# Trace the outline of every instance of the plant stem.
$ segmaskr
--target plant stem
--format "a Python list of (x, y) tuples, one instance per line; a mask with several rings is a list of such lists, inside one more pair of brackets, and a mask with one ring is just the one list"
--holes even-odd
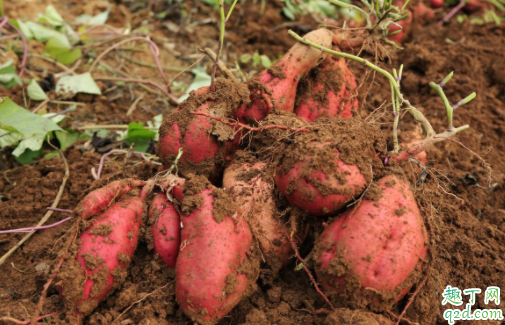
[(0, 0), (0, 17), (3, 17), (4, 15), (4, 5), (3, 0)]
[[(407, 159), (424, 150), (429, 146), (435, 143), (448, 139), (456, 134), (469, 128), (468, 124), (457, 128), (452, 127), (452, 114), (453, 108), (450, 106), (450, 116), (448, 112), (448, 120), (450, 124), (445, 132), (437, 134), (431, 124), (423, 114), (415, 107), (411, 105), (409, 101), (404, 98), (400, 90), (400, 85), (399, 80), (401, 76), (401, 69), (397, 79), (387, 71), (377, 66), (365, 59), (347, 53), (339, 52), (326, 48), (301, 37), (290, 29), (287, 33), (300, 42), (318, 49), (324, 52), (356, 61), (363, 64), (385, 76), (389, 80), (392, 90), (393, 109), (398, 110), (404, 103), (407, 107), (405, 109), (414, 116), (415, 119), (421, 123), (426, 131), (426, 138), (420, 143), (415, 145), (392, 159), (392, 161), (399, 162)], [(397, 129), (399, 114), (395, 118), (395, 127), (394, 131), (395, 141), (397, 141)], [(476, 95), (472, 94), (463, 100), (463, 104), (473, 99)], [(395, 143), (395, 150), (397, 149)], [(442, 96), (443, 100), (445, 95)]]
[(449, 101), (440, 85), (435, 83), (436, 82), (430, 82), (430, 84), (429, 84), (437, 93), (442, 99), (443, 102), (446, 109), (447, 115), (448, 129), (450, 130), (454, 128), (453, 125), (453, 109), (449, 102)]
[(418, 109), (410, 104), (402, 95), (394, 77), (387, 71), (377, 66), (365, 59), (347, 53), (335, 51), (324, 47), (318, 44), (312, 42), (301, 37), (293, 31), (289, 29), (288, 33), (297, 40), (302, 43), (313, 47), (319, 49), (324, 52), (356, 61), (363, 64), (372, 69), (378, 72), (386, 77), (390, 83), (397, 97), (401, 103), (407, 105), (407, 110), (418, 120), (419, 120), (424, 127), (427, 133), (427, 136), (432, 136), (436, 133), (430, 123)]
[(443, 19), (438, 22), (438, 25), (441, 26), (451, 18), (460, 10), (466, 5), (466, 1), (465, 0), (461, 0), (459, 4), (450, 11), (447, 15), (443, 17)]
[[(219, 0), (220, 20), (220, 35), (218, 47), (218, 52), (214, 64), (212, 72), (211, 81), (210, 91), (213, 92), (215, 91), (215, 76), (217, 68), (217, 66), (219, 62), (219, 58), (222, 52), (222, 50), (224, 43), (225, 25), (226, 21), (224, 9), (224, 0)], [(228, 15), (232, 14), (231, 13), (231, 8), (230, 11)]]

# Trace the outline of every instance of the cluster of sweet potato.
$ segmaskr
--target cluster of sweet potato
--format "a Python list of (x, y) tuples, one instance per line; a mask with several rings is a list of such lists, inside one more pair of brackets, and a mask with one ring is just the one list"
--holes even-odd
[[(181, 148), (183, 153), (177, 163), (178, 174), (163, 175), (148, 181), (126, 180), (114, 182), (89, 194), (77, 208), (82, 231), (63, 267), (59, 284), (68, 306), (81, 318), (91, 312), (110, 292), (124, 281), (127, 267), (135, 252), (142, 220), (148, 219), (152, 229), (155, 250), (168, 267), (175, 268), (176, 297), (181, 310), (194, 321), (207, 324), (218, 321), (255, 289), (262, 263), (277, 271), (292, 261), (296, 247), (302, 245), (309, 231), (314, 231), (313, 267), (323, 291), (346, 306), (377, 309), (376, 305), (390, 305), (399, 300), (416, 281), (415, 275), (427, 252), (428, 240), (423, 220), (409, 185), (401, 175), (386, 169), (378, 154), (385, 146), (378, 127), (369, 124), (353, 114), (358, 108), (355, 77), (344, 61), (305, 45), (297, 44), (273, 66), (246, 83), (221, 79), (215, 82), (215, 92), (206, 87), (196, 91), (173, 113), (166, 117), (160, 130), (159, 155), (166, 167), (172, 166)], [(327, 48), (339, 49), (330, 30), (320, 29), (305, 35), (308, 39)], [(326, 228), (318, 234), (309, 224), (325, 224)]]

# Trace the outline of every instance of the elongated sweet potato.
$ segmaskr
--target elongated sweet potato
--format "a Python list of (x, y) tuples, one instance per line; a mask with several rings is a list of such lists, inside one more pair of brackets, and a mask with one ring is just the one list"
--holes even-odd
[[(295, 206), (315, 216), (323, 216), (332, 214), (341, 209), (355, 196), (360, 194), (364, 189), (366, 182), (365, 177), (361, 172), (358, 166), (347, 164), (339, 159), (341, 153), (332, 147), (330, 143), (319, 143), (315, 142), (310, 145), (315, 154), (307, 154), (306, 159), (295, 162), (291, 168), (286, 170), (283, 166), (280, 166), (276, 178), (276, 183), (278, 188), (285, 196), (291, 205)], [(318, 164), (320, 157), (326, 157), (331, 154), (333, 156), (325, 162), (329, 165)]]
[(79, 316), (86, 315), (92, 312), (104, 298), (123, 283), (127, 275), (127, 268), (134, 253), (137, 245), (140, 225), (144, 214), (144, 204), (139, 197), (131, 197), (112, 204), (102, 213), (91, 220), (91, 226), (85, 230), (74, 244), (73, 254), (65, 261), (59, 275), (60, 279), (59, 284), (67, 306)]
[(352, 92), (357, 86), (354, 75), (351, 70), (347, 67), (345, 59), (329, 55), (324, 62), (304, 76), (301, 81), (298, 88), (294, 112), (308, 122), (311, 122), (321, 117), (329, 117), (340, 116), (345, 118), (352, 116), (352, 110), (358, 110), (358, 99), (353, 96)]
[[(235, 115), (242, 123), (259, 121), (276, 109), (293, 112), (295, 101), (297, 85), (302, 75), (306, 73), (324, 60), (327, 55), (319, 50), (303, 44), (297, 43), (278, 61), (272, 66), (259, 74), (249, 82), (250, 96), (250, 103), (245, 103), (237, 110)], [(322, 28), (304, 35), (304, 38), (308, 39), (327, 48), (331, 47), (333, 35), (329, 30)]]
[[(297, 134), (291, 144), (285, 151), (276, 175), (276, 184), (279, 191), (284, 194), (290, 204), (314, 216), (325, 216), (333, 214), (344, 207), (354, 198), (362, 193), (366, 184), (371, 181), (371, 171), (373, 164), (382, 163), (376, 157), (376, 149), (384, 146), (380, 139), (374, 140), (377, 130), (371, 125), (355, 117), (344, 119), (337, 117), (324, 120), (325, 126), (312, 132), (306, 132)], [(359, 135), (355, 130), (360, 130)]]
[[(231, 165), (224, 170), (223, 185), (231, 194), (237, 206), (238, 213), (244, 216), (250, 225), (252, 233), (260, 243), (263, 255), (270, 266), (276, 271), (287, 264), (294, 253), (292, 246), (286, 235), (292, 232), (284, 225), (288, 222), (285, 218), (281, 218), (276, 206), (273, 193), (274, 185), (266, 180), (263, 174), (266, 164), (260, 162), (252, 164), (243, 162)], [(307, 227), (294, 225), (297, 229), (293, 241), (297, 244), (301, 244), (305, 238)]]
[[(176, 297), (180, 307), (185, 314), (196, 322), (210, 324), (217, 321), (226, 315), (244, 296), (249, 285), (254, 285), (260, 265), (253, 267), (247, 265), (247, 255), (251, 247), (252, 236), (248, 224), (238, 212), (232, 200), (225, 192), (210, 185), (204, 178), (190, 174), (186, 181), (182, 206), (182, 214), (181, 247), (176, 265)], [(248, 280), (248, 274), (255, 274)]]
[(427, 254), (428, 240), (426, 229), (409, 184), (396, 176), (391, 175), (380, 179), (370, 190), (370, 197), (363, 200), (357, 208), (347, 211), (325, 229), (319, 237), (314, 248), (315, 256), (315, 268), (318, 280), (324, 292), (337, 294), (352, 307), (369, 307), (373, 309), (388, 308), (404, 294), (419, 278), (419, 272), (415, 272), (416, 268)]
[(175, 268), (181, 240), (180, 239), (180, 217), (173, 204), (167, 200), (166, 193), (159, 193), (154, 199), (149, 208), (149, 215), (154, 244), (154, 249), (165, 263), (171, 268)]
[(86, 219), (106, 209), (115, 199), (119, 199), (124, 195), (130, 192), (135, 188), (143, 186), (146, 182), (130, 178), (129, 178), (114, 181), (99, 189), (97, 189), (89, 193), (78, 205), (74, 210), (74, 213), (82, 219)]

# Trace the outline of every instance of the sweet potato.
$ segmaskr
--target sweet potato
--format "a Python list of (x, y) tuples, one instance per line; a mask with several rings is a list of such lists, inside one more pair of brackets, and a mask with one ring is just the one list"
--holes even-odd
[(172, 203), (168, 201), (165, 193), (159, 193), (154, 199), (149, 208), (149, 215), (154, 244), (154, 249), (165, 263), (171, 268), (175, 268), (176, 261), (178, 256), (181, 239), (180, 234), (181, 230), (180, 225), (180, 216)]
[(90, 221), (92, 225), (79, 236), (79, 240), (74, 243), (73, 253), (65, 262), (59, 275), (60, 279), (59, 285), (67, 305), (72, 310), (80, 317), (91, 313), (106, 296), (123, 283), (127, 275), (127, 268), (136, 249), (141, 221), (144, 214), (144, 204), (139, 197), (131, 197), (112, 204), (102, 213)]
[[(212, 118), (213, 117), (226, 119), (232, 116), (235, 109), (243, 103), (249, 101), (249, 92), (246, 86), (235, 81), (217, 79), (216, 84), (216, 92), (210, 92), (208, 87), (202, 88), (195, 92), (174, 112), (165, 118), (159, 132), (160, 136), (157, 150), (162, 162), (166, 168), (172, 165), (181, 147), (184, 152), (178, 163), (179, 171), (183, 176), (190, 173), (195, 173), (203, 175), (215, 181), (229, 157), (236, 150), (239, 138), (234, 129)], [(196, 114), (204, 114), (204, 116)]]
[(180, 307), (185, 314), (196, 322), (209, 324), (217, 321), (226, 315), (244, 296), (249, 285), (253, 285), (257, 277), (248, 279), (248, 272), (257, 273), (259, 269), (259, 264), (255, 268), (247, 267), (247, 255), (251, 246), (252, 236), (248, 224), (239, 214), (231, 198), (222, 190), (214, 187), (204, 178), (189, 174), (185, 184), (181, 209), (182, 213), (181, 247), (176, 265), (176, 297)]
[(329, 117), (340, 116), (345, 118), (352, 116), (352, 110), (358, 110), (358, 99), (352, 96), (352, 92), (357, 86), (355, 78), (351, 70), (347, 67), (345, 59), (329, 55), (324, 62), (302, 78), (298, 88), (295, 108), (294, 112), (308, 122), (311, 122), (321, 117)]
[[(327, 55), (319, 50), (297, 42), (283, 57), (272, 66), (259, 74), (249, 82), (250, 96), (250, 104), (245, 103), (236, 111), (235, 115), (242, 123), (259, 121), (276, 109), (293, 112), (295, 101), (297, 85), (302, 75), (322, 62)], [(328, 29), (321, 28), (305, 35), (304, 38), (312, 41), (325, 47), (330, 48), (332, 43), (332, 34)]]
[(74, 213), (82, 219), (86, 219), (106, 209), (115, 199), (119, 199), (137, 187), (143, 186), (146, 182), (130, 178), (129, 178), (120, 180), (114, 181), (101, 188), (95, 190), (89, 193), (78, 205), (74, 210)]
[(433, 8), (439, 8), (443, 7), (445, 1), (443, 0), (430, 0), (429, 3), (430, 1), (430, 6)]
[(315, 243), (315, 269), (318, 281), (325, 292), (337, 294), (352, 307), (369, 307), (375, 310), (386, 308), (399, 299), (420, 278), (416, 268), (427, 254), (428, 239), (423, 220), (409, 185), (407, 182), (394, 175), (388, 175), (369, 188), (370, 194), (354, 209), (349, 209), (323, 231)]
[[(244, 216), (248, 222), (253, 234), (261, 244), (262, 253), (265, 258), (267, 263), (276, 271), (287, 264), (294, 253), (292, 246), (286, 234), (291, 232), (285, 225), (288, 221), (281, 217), (276, 206), (273, 191), (275, 186), (266, 179), (264, 173), (266, 164), (260, 162), (254, 163), (239, 162), (228, 167), (224, 170), (223, 185), (231, 194), (237, 206), (238, 213)], [(293, 241), (297, 244), (301, 244), (305, 238), (307, 227), (294, 225), (298, 231), (294, 235)]]
[[(310, 147), (304, 158), (300, 158), (292, 165), (288, 167), (281, 165), (276, 176), (276, 183), (280, 192), (284, 194), (290, 204), (315, 216), (322, 216), (329, 215), (343, 208), (354, 196), (358, 195), (364, 190), (366, 182), (365, 177), (358, 166), (346, 163), (340, 159), (340, 151), (333, 147), (331, 142), (313, 142), (306, 146)], [(285, 159), (290, 163), (290, 159)]]
[[(401, 30), (398, 34), (389, 36), (388, 39), (395, 42), (400, 45), (401, 45), (408, 36), (410, 32), (412, 26), (413, 16), (411, 11), (407, 9), (407, 13), (410, 15), (408, 17), (398, 22), (397, 25), (393, 24), (391, 26), (389, 30), (389, 34), (396, 31)], [(403, 6), (403, 2), (398, 3), (400, 4), (396, 4), (396, 6)]]

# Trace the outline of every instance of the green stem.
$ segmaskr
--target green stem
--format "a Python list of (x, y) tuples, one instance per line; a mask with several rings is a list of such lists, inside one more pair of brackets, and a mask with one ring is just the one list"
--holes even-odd
[(392, 83), (390, 83), (391, 89), (392, 102), (394, 119), (393, 132), (394, 152), (398, 153), (400, 149), (399, 145), (398, 136), (398, 125), (400, 113), (399, 115), (399, 109), (396, 97), (395, 95), (394, 86)]
[(234, 9), (236, 4), (237, 4), (238, 0), (235, 0), (230, 8), (228, 13), (226, 17), (226, 21), (228, 21)]
[(0, 17), (3, 17), (4, 15), (4, 5), (3, 0), (0, 0)]
[(453, 108), (450, 103), (442, 88), (439, 84), (437, 84), (434, 82), (430, 82), (430, 84), (429, 84), (437, 93), (442, 99), (444, 106), (446, 110), (447, 114), (448, 129), (451, 130), (454, 128), (453, 123)]
[(436, 133), (431, 124), (421, 112), (415, 107), (411, 105), (409, 101), (404, 98), (396, 81), (394, 77), (387, 71), (377, 66), (365, 59), (347, 53), (335, 51), (324, 47), (320, 45), (307, 40), (303, 38), (290, 29), (287, 33), (298, 41), (304, 44), (309, 45), (322, 51), (323, 52), (346, 58), (352, 60), (356, 61), (363, 64), (368, 67), (376, 71), (386, 77), (392, 86), (400, 104), (404, 104), (407, 106), (406, 110), (413, 115), (415, 119), (419, 121), (422, 124), (426, 131), (427, 137), (433, 137)]

